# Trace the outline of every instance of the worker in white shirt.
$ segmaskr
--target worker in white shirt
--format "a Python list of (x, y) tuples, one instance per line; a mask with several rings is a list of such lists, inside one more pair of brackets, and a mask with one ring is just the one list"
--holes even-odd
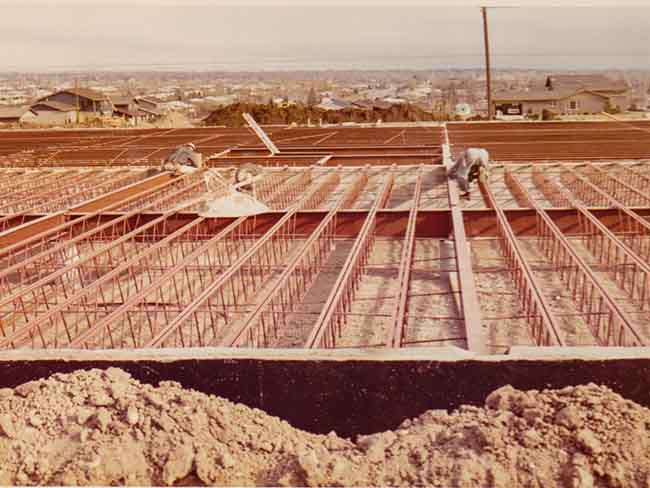
[(454, 165), (448, 170), (448, 178), (457, 180), (460, 190), (462, 191), (461, 196), (468, 199), (470, 195), (470, 183), (478, 178), (482, 171), (486, 177), (489, 177), (489, 155), (486, 149), (479, 148), (468, 148), (461, 153), (456, 159)]
[(203, 167), (202, 154), (196, 151), (196, 146), (192, 143), (188, 143), (177, 147), (173, 153), (162, 162), (162, 169), (179, 173), (184, 173), (194, 171)]

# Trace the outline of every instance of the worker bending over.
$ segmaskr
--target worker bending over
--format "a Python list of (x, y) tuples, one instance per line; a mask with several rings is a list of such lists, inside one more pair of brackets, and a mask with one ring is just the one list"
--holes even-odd
[(486, 149), (478, 148), (468, 148), (461, 153), (456, 159), (454, 165), (448, 170), (448, 177), (451, 179), (456, 179), (462, 192), (461, 196), (467, 198), (470, 196), (470, 183), (478, 179), (482, 170), (487, 179), (489, 176), (489, 155)]
[(192, 143), (188, 143), (177, 147), (174, 152), (163, 161), (162, 165), (162, 169), (168, 171), (174, 171), (178, 173), (186, 173), (194, 171), (203, 167), (202, 154), (196, 151), (196, 146)]

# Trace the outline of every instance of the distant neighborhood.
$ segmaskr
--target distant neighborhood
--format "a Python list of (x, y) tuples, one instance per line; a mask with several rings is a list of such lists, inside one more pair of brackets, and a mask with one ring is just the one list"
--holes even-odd
[(30, 106), (16, 107), (0, 107), (0, 123), (16, 123), (42, 125), (59, 125), (63, 126), (86, 122), (104, 117), (113, 117), (122, 119), (133, 125), (138, 125), (138, 122), (155, 120), (163, 115), (164, 111), (161, 101), (149, 98), (121, 95), (108, 95), (99, 91), (87, 88), (70, 88), (57, 91), (37, 99)]
[(647, 90), (635, 94), (629, 84), (623, 80), (615, 80), (603, 75), (560, 75), (549, 75), (542, 86), (535, 86), (522, 91), (508, 91), (496, 93), (493, 98), (493, 105), (498, 116), (523, 116), (531, 118), (548, 118), (560, 115), (595, 114), (603, 112), (610, 113), (618, 113), (630, 110), (646, 110), (648, 103), (648, 95)]
[[(0, 124), (16, 126), (146, 126), (169, 123), (172, 114), (193, 125), (204, 123), (215, 110), (237, 103), (263, 104), (286, 109), (297, 106), (326, 111), (381, 111), (397, 105), (408, 105), (431, 120), (461, 120), (486, 118), (488, 105), (483, 70), (456, 70), (445, 72), (328, 72), (209, 74), (178, 74), (88, 75), (87, 79), (77, 76), (75, 82), (60, 83), (59, 75), (53, 80), (43, 76), (31, 78), (24, 76), (0, 78)], [(548, 119), (561, 117), (648, 110), (648, 73), (544, 73), (540, 71), (503, 71), (494, 76), (492, 92), (492, 112), (500, 119)]]

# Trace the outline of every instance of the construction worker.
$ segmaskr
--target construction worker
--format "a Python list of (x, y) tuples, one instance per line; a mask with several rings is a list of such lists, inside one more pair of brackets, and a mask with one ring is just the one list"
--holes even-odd
[(175, 151), (162, 162), (162, 170), (173, 171), (179, 173), (187, 173), (203, 167), (202, 154), (196, 151), (196, 146), (192, 143), (186, 143), (176, 148)]
[(251, 181), (251, 184), (243, 185), (239, 186), (239, 189), (246, 192), (253, 193), (254, 187), (253, 182), (252, 184), (253, 179), (263, 173), (263, 169), (261, 166), (251, 163), (245, 163), (238, 168), (235, 174), (235, 182), (239, 184), (246, 181)]
[(459, 187), (462, 192), (460, 197), (469, 198), (470, 194), (470, 183), (478, 179), (481, 172), (487, 177), (489, 177), (489, 155), (486, 149), (478, 148), (468, 148), (461, 153), (456, 159), (454, 165), (448, 170), (448, 178), (457, 180)]

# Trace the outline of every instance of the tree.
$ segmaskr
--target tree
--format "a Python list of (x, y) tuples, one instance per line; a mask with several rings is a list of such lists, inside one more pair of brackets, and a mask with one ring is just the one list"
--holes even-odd
[(313, 86), (312, 86), (308, 94), (307, 101), (307, 105), (308, 107), (312, 107), (318, 104), (319, 102), (316, 92)]
[(616, 114), (621, 112), (620, 108), (619, 107), (612, 104), (610, 99), (608, 99), (605, 104), (604, 108), (604, 112), (608, 113), (609, 114)]
[(551, 110), (544, 108), (542, 112), (542, 120), (546, 121), (555, 119), (557, 114)]

